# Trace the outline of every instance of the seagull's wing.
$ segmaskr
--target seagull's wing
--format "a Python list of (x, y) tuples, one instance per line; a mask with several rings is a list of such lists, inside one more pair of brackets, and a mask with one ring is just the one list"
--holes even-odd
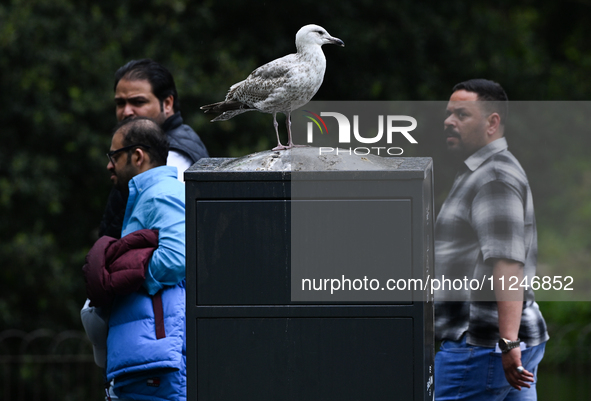
[(286, 82), (290, 79), (294, 67), (297, 63), (296, 55), (292, 54), (275, 60), (257, 68), (244, 80), (233, 85), (226, 96), (226, 100), (236, 100), (250, 105), (256, 107), (257, 104), (264, 102), (277, 90), (283, 87)]
[(298, 62), (296, 54), (291, 54), (272, 61), (259, 67), (252, 72), (247, 79), (252, 77), (253, 78), (258, 78), (266, 80), (271, 80), (280, 79), (286, 76), (297, 62)]

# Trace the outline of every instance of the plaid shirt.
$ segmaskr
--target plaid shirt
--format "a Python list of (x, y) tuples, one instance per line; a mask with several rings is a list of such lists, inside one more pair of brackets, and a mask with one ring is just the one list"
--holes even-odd
[[(459, 340), (463, 334), (467, 332), (467, 343), (477, 346), (494, 347), (499, 338), (497, 303), (491, 287), (493, 268), (492, 259), (508, 259), (522, 263), (524, 267), (523, 275), (531, 279), (536, 274), (537, 246), (537, 237), (532, 195), (526, 175), (518, 161), (507, 149), (506, 138), (501, 138), (480, 149), (466, 159), (457, 175), (452, 188), (438, 215), (435, 228), (435, 273), (440, 282), (449, 279), (443, 291), (435, 291), (435, 329), (437, 339)], [(530, 288), (524, 291), (524, 305), (518, 337), (529, 346), (535, 346), (547, 340), (548, 336), (545, 322), (534, 299), (534, 292)], [(456, 290), (448, 284), (458, 279), (465, 283), (483, 283), (483, 290), (471, 292), (469, 285), (462, 285), (469, 290)], [(506, 279), (506, 286), (511, 283)]]

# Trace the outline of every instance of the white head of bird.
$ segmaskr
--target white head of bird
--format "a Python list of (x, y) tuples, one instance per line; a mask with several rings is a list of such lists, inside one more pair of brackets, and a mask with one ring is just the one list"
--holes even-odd
[(320, 26), (314, 24), (310, 24), (302, 27), (296, 34), (296, 38), (295, 43), (299, 52), (301, 48), (305, 48), (308, 45), (316, 45), (321, 46), (325, 44), (332, 44), (344, 47), (344, 42), (341, 40), (330, 35), (325, 29)]

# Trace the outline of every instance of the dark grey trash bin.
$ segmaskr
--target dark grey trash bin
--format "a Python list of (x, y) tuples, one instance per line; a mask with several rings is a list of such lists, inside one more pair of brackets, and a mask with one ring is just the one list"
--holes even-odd
[(266, 152), (239, 159), (203, 159), (185, 172), (187, 219), (187, 373), (188, 400), (431, 400), (433, 388), (433, 319), (432, 298), (428, 291), (399, 292), (384, 290), (321, 291), (304, 288), (304, 279), (316, 278), (316, 287), (329, 272), (336, 279), (375, 274), (397, 279), (427, 280), (433, 276), (433, 239), (432, 162), (430, 158), (385, 158), (351, 155), (319, 157), (315, 147), (281, 152)]

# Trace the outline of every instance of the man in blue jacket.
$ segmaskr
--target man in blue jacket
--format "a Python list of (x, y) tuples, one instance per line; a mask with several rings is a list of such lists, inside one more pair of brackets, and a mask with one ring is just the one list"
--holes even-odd
[(107, 168), (111, 174), (110, 178), (114, 185), (128, 199), (121, 233), (121, 237), (143, 228), (159, 230), (159, 246), (153, 254), (146, 276), (145, 287), (151, 296), (167, 285), (175, 285), (185, 278), (185, 194), (184, 185), (177, 180), (177, 167), (166, 166), (166, 157), (168, 153), (168, 140), (159, 126), (152, 120), (145, 118), (138, 118), (131, 120), (125, 120), (116, 127), (112, 140), (111, 149), (108, 154), (109, 161)]
[[(116, 297), (110, 312), (107, 345), (106, 376), (112, 384), (108, 397), (133, 400), (185, 400), (186, 393), (185, 311), (185, 199), (184, 184), (177, 179), (177, 167), (166, 166), (168, 151), (168, 139), (158, 124), (151, 119), (139, 117), (122, 121), (114, 130), (107, 167), (114, 185), (127, 199), (121, 237), (143, 229), (158, 230), (158, 244), (148, 264), (142, 289), (129, 294)], [(161, 299), (161, 303), (154, 302), (155, 298)], [(161, 305), (158, 312), (157, 304)]]

